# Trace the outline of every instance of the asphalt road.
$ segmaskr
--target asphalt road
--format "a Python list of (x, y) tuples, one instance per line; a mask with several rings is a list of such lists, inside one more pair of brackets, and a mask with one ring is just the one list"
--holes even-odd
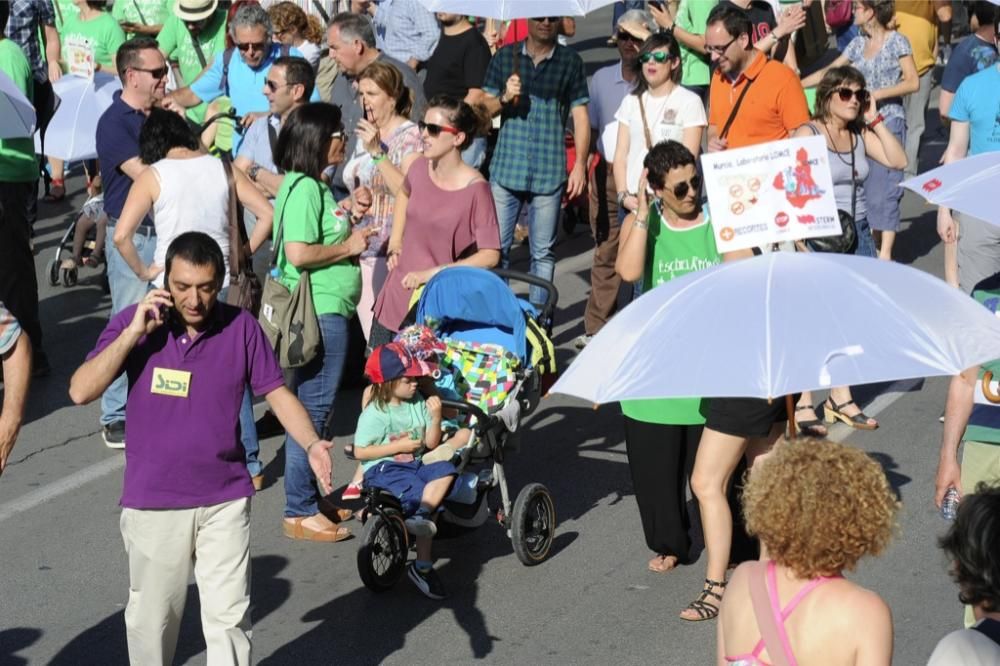
[[(541, 566), (526, 568), (519, 563), (501, 529), (492, 523), (462, 537), (436, 543), (437, 567), (452, 596), (442, 603), (424, 599), (406, 579), (390, 592), (375, 596), (362, 586), (355, 567), (357, 540), (330, 545), (294, 542), (282, 537), (281, 439), (261, 442), (271, 484), (253, 500), (254, 660), (269, 664), (467, 663), (636, 664), (707, 664), (714, 660), (714, 623), (685, 623), (675, 616), (700, 589), (705, 559), (663, 576), (650, 573), (627, 468), (619, 409), (609, 405), (596, 410), (575, 400), (553, 396), (526, 423), (522, 451), (507, 462), (513, 492), (533, 481), (545, 483), (554, 495), (560, 525), (552, 558)], [(67, 395), (67, 382), (107, 320), (109, 301), (95, 272), (84, 269), (77, 287), (49, 286), (43, 273), (67, 224), (84, 201), (82, 177), (76, 174), (67, 182), (71, 196), (61, 205), (42, 204), (37, 236), (41, 310), (53, 375), (34, 382), (26, 425), (0, 484), (0, 664), (119, 664), (127, 661), (123, 616), (128, 587), (126, 562), (118, 528), (122, 454), (105, 448), (98, 433), (99, 406), (72, 407)], [(831, 434), (871, 453), (883, 465), (903, 500), (898, 535), (889, 551), (878, 559), (863, 561), (851, 578), (878, 591), (892, 606), (896, 630), (896, 664), (924, 663), (940, 636), (959, 626), (962, 611), (934, 538), (945, 528), (931, 502), (946, 378), (900, 385), (863, 387), (855, 395), (882, 421), (880, 430), (860, 434), (838, 425)], [(571, 340), (582, 331), (581, 319), (589, 282), (589, 233), (582, 227), (560, 241), (557, 284), (562, 294), (555, 333), (562, 364), (572, 360)], [(907, 194), (904, 205), (906, 221), (897, 241), (897, 259), (940, 276), (943, 262), (932, 211)], [(589, 72), (615, 55), (603, 45), (611, 10), (604, 10), (580, 23), (576, 43), (586, 57)], [(205, 663), (193, 583), (178, 649), (177, 663)], [(359, 392), (343, 391), (337, 406), (338, 445), (349, 440), (358, 411)], [(924, 147), (924, 162), (932, 163), (943, 149), (943, 135), (933, 121)], [(335, 485), (344, 487), (353, 466), (338, 454)]]

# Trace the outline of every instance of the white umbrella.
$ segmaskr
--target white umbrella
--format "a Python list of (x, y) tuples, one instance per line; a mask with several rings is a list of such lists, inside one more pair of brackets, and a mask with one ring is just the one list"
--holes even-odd
[(0, 70), (0, 139), (25, 138), (29, 137), (35, 132), (36, 115), (33, 105), (8, 75)]
[(729, 263), (683, 276), (652, 289), (613, 318), (586, 347), (551, 389), (599, 403), (631, 399), (682, 397), (749, 397), (774, 398), (813, 389), (940, 375), (954, 375), (971, 366), (1000, 357), (1000, 320), (979, 303), (927, 273), (896, 263), (846, 255), (781, 252)]
[[(59, 100), (59, 105), (46, 130), (44, 140), (45, 152), (48, 156), (70, 161), (96, 158), (96, 129), (99, 118), (112, 102), (114, 92), (122, 89), (118, 77), (98, 71), (93, 81), (73, 75), (63, 76), (52, 85)], [(41, 151), (41, 142), (36, 134), (36, 150)]]
[(994, 195), (1000, 188), (1000, 152), (987, 152), (941, 166), (904, 181), (901, 186), (919, 194), (932, 204), (942, 206), (965, 213), (996, 225), (1000, 225), (1000, 208), (996, 204)]
[(613, 4), (614, 0), (421, 0), (425, 7), (434, 12), (454, 13), (471, 16), (504, 20), (523, 18), (553, 16), (581, 16), (606, 5)]

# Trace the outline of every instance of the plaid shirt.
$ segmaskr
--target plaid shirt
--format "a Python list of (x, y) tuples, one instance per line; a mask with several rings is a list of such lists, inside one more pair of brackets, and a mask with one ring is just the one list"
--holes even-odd
[(557, 44), (553, 52), (536, 66), (523, 42), (500, 48), (490, 62), (483, 87), (487, 95), (500, 96), (506, 86), (506, 81), (514, 72), (514, 49), (520, 50), (518, 69), (522, 84), (522, 93), (516, 105), (508, 104), (503, 107), (501, 128), (490, 171), (492, 181), (510, 190), (543, 194), (552, 192), (567, 180), (565, 130), (571, 107), (587, 104), (589, 100), (586, 76), (582, 59), (574, 50)]
[(18, 45), (25, 55), (32, 69), (34, 79), (40, 83), (44, 83), (48, 78), (46, 60), (41, 45), (41, 37), (40, 33), (44, 25), (55, 25), (55, 18), (52, 5), (50, 0), (12, 0), (10, 4), (10, 16), (6, 30), (6, 36)]
[(402, 62), (407, 62), (411, 57), (420, 62), (428, 60), (433, 53), (441, 33), (441, 29), (433, 13), (416, 0), (379, 0), (375, 16), (372, 20), (377, 36), (378, 48), (390, 56)]

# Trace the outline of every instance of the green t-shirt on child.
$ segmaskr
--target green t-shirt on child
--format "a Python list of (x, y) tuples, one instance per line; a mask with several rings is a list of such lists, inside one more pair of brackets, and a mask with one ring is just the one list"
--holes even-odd
[[(403, 402), (397, 406), (387, 405), (383, 408), (378, 407), (374, 402), (370, 403), (361, 414), (356, 429), (354, 447), (359, 448), (390, 443), (390, 438), (395, 439), (401, 436), (406, 436), (421, 440), (425, 434), (427, 425), (431, 420), (431, 416), (424, 400), (418, 397), (411, 401)], [(362, 462), (362, 467), (366, 471), (380, 462), (391, 459), (391, 456)]]
[(87, 40), (93, 50), (95, 62), (113, 75), (115, 71), (115, 56), (119, 48), (125, 41), (125, 34), (115, 19), (108, 12), (102, 12), (98, 16), (86, 21), (77, 16), (71, 19), (67, 16), (63, 31), (61, 34), (62, 46), (65, 58), (66, 45), (68, 40), (75, 38)]
[[(34, 182), (38, 177), (38, 164), (35, 156), (33, 139), (29, 138), (0, 139), (0, 182)], [(0, 37), (0, 71), (7, 75), (28, 99), (32, 101), (34, 84), (30, 64), (18, 45), (10, 39)]]
[[(301, 272), (285, 258), (284, 244), (290, 242), (330, 245), (341, 243), (351, 234), (348, 214), (336, 204), (328, 185), (299, 173), (288, 171), (277, 194), (274, 206), (274, 224), (272, 240), (276, 237), (279, 221), (283, 224), (283, 242), (277, 258), (277, 265), (282, 274), (281, 282), (291, 290), (296, 288)], [(309, 269), (309, 273), (316, 315), (337, 314), (349, 318), (355, 313), (361, 291), (360, 267), (356, 261), (348, 258), (320, 268)]]

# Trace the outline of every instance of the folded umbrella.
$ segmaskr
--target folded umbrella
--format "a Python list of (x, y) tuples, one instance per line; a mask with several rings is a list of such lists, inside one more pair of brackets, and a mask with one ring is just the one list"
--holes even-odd
[(29, 137), (34, 133), (36, 120), (35, 108), (25, 95), (8, 75), (0, 70), (0, 139), (25, 138)]
[[(71, 75), (63, 76), (52, 85), (59, 101), (58, 106), (46, 130), (44, 140), (45, 152), (48, 156), (70, 161), (96, 158), (96, 131), (98, 120), (112, 102), (114, 92), (121, 90), (121, 84), (117, 77), (103, 72), (97, 72), (93, 80)], [(41, 150), (41, 140), (36, 136), (36, 150)]]
[(986, 152), (941, 166), (904, 181), (900, 185), (925, 198), (928, 203), (949, 208), (981, 219), (992, 224), (1000, 226), (1000, 210), (991, 195), (1000, 189), (1000, 152)]

